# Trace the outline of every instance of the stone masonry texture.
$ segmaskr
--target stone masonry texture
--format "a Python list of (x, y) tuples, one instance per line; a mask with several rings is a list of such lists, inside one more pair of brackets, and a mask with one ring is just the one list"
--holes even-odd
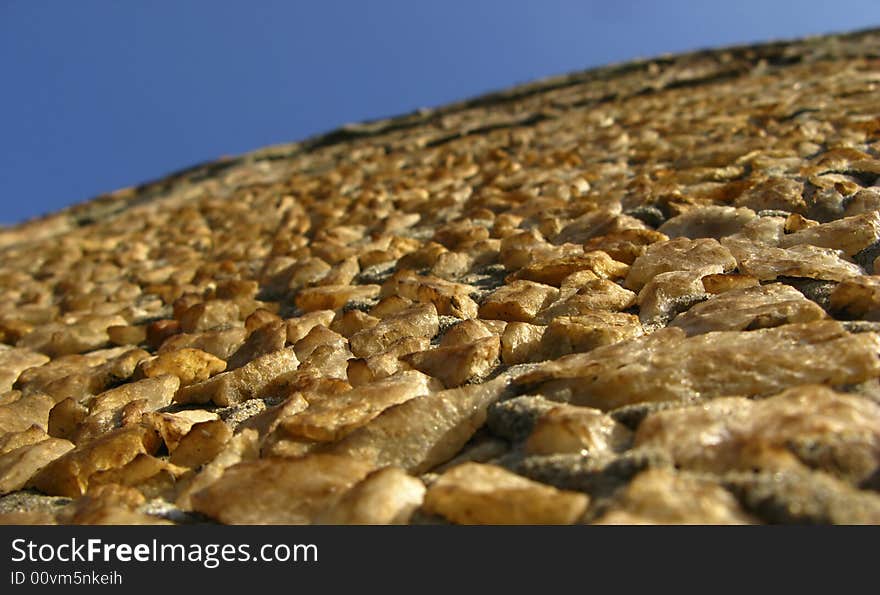
[(879, 524), (880, 513), (880, 30), (666, 56), (552, 78), (439, 108), (342, 128), (324, 135), (194, 167), (0, 231), (0, 524), (578, 524)]

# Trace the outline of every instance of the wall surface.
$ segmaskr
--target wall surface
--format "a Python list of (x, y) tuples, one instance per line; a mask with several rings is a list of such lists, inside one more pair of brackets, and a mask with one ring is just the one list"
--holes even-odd
[(462, 102), (371, 122), (201, 165), (0, 231), (0, 523), (375, 523), (698, 523), (880, 523), (880, 185), (880, 122), (876, 110), (880, 68), (880, 32), (868, 32), (690, 53), (616, 65), (530, 83)]

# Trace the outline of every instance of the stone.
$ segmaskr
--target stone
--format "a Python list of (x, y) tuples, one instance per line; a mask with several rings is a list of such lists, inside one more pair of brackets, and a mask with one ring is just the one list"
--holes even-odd
[(445, 247), (438, 243), (429, 241), (423, 244), (415, 250), (401, 256), (397, 263), (398, 270), (403, 270), (407, 269), (412, 270), (432, 268), (437, 262), (442, 254), (449, 252)]
[(512, 322), (507, 325), (501, 338), (501, 355), (504, 365), (512, 365), (536, 361), (540, 361), (544, 354), (542, 340), (547, 327), (518, 322)]
[(396, 467), (386, 467), (372, 472), (346, 492), (337, 502), (319, 513), (315, 520), (316, 524), (329, 525), (396, 525), (407, 524), (414, 511), (421, 506), (426, 489), (422, 482)]
[(806, 214), (807, 210), (807, 204), (803, 196), (803, 183), (789, 178), (771, 177), (743, 193), (734, 203), (736, 207), (747, 207), (755, 211), (770, 210), (778, 210)]
[(61, 324), (51, 323), (31, 332), (18, 341), (17, 346), (46, 354), (51, 357), (56, 357), (61, 355), (82, 353), (102, 348), (109, 344), (108, 328), (112, 326), (126, 325), (127, 321), (119, 315), (90, 315), (69, 324)]
[(391, 465), (400, 467), (413, 474), (421, 473), (452, 458), (485, 422), (487, 408), (504, 394), (509, 382), (507, 377), (501, 376), (486, 383), (434, 392), (386, 410), (371, 422), (326, 449), (327, 453), (349, 457), (368, 463), (374, 468)]
[(220, 478), (191, 496), (194, 510), (225, 524), (245, 524), (250, 525), (281, 524), (286, 525), (309, 524), (324, 510), (335, 504), (343, 494), (366, 476), (371, 468), (355, 459), (328, 455), (310, 455), (300, 459), (280, 459), (266, 458), (238, 463), (226, 469)]
[(284, 374), (297, 370), (299, 362), (292, 348), (286, 348), (257, 358), (235, 370), (218, 374), (205, 381), (181, 388), (174, 396), (174, 401), (183, 404), (191, 403), (198, 404), (213, 403), (219, 406), (227, 406), (263, 396), (270, 389), (274, 380)]
[(587, 283), (598, 280), (609, 281), (605, 279), (602, 279), (591, 270), (584, 270), (580, 271), (576, 271), (563, 278), (559, 286), (561, 298), (569, 296), (574, 292), (584, 287)]
[(812, 322), (828, 317), (823, 309), (792, 287), (778, 283), (735, 289), (716, 295), (676, 316), (669, 325), (681, 328), (690, 336), (715, 331), (750, 330), (773, 327), (787, 324)]
[(147, 341), (146, 327), (139, 325), (119, 325), (117, 326), (108, 326), (107, 331), (109, 340), (112, 344), (120, 346), (127, 345), (138, 345)]
[(530, 281), (517, 280), (494, 291), (485, 298), (479, 308), (479, 314), (480, 318), (502, 320), (512, 322), (533, 322), (537, 313), (555, 300), (559, 294), (559, 290), (554, 287)]
[(125, 384), (97, 395), (89, 404), (90, 415), (117, 409), (135, 400), (146, 400), (150, 410), (155, 410), (170, 404), (172, 397), (179, 387), (179, 381), (176, 376), (162, 375)]
[(312, 328), (307, 335), (294, 344), (293, 350), (299, 360), (304, 361), (310, 357), (315, 350), (321, 346), (329, 346), (336, 350), (347, 350), (348, 341), (341, 335), (333, 331), (322, 325), (319, 325)]
[(615, 231), (621, 228), (634, 227), (641, 228), (642, 224), (637, 220), (626, 215), (622, 215), (614, 209), (596, 209), (576, 218), (559, 230), (558, 234), (547, 233), (553, 236), (554, 244), (576, 243), (581, 244), (598, 234)]
[(259, 456), (258, 433), (254, 429), (245, 428), (229, 440), (222, 451), (211, 461), (202, 467), (196, 474), (184, 479), (179, 483), (178, 493), (174, 503), (181, 509), (187, 511), (193, 510), (192, 496), (221, 478), (226, 469), (243, 461), (255, 460)]
[(779, 243), (779, 247), (786, 248), (806, 244), (840, 251), (847, 256), (851, 257), (880, 240), (880, 212), (875, 211), (833, 221), (816, 226), (810, 227), (785, 235)]
[(20, 398), (23, 393), (19, 390), (10, 390), (0, 394), (0, 406), (12, 403)]
[(0, 496), (23, 488), (33, 476), (48, 464), (74, 448), (74, 444), (66, 440), (46, 436), (45, 439), (29, 444), (23, 445), (0, 454)]
[(589, 500), (588, 495), (563, 491), (524, 478), (497, 466), (475, 463), (465, 463), (447, 471), (428, 488), (423, 507), (428, 512), (442, 516), (457, 524), (539, 524), (543, 525), (576, 523), (584, 516)]
[(744, 225), (740, 232), (724, 238), (722, 244), (727, 245), (726, 239), (749, 242), (771, 246), (777, 246), (785, 234), (785, 227), (791, 214), (785, 211), (763, 211), (757, 218)]
[[(819, 222), (806, 218), (801, 215), (792, 212), (786, 219), (783, 229), (785, 234), (792, 234), (799, 231), (820, 225)], [(787, 239), (787, 235), (779, 239), (783, 242)], [(804, 243), (813, 243), (811, 242), (802, 242)], [(796, 244), (801, 242), (793, 242)]]
[(707, 275), (701, 278), (701, 282), (706, 292), (710, 294), (720, 294), (730, 290), (751, 288), (759, 286), (760, 282), (752, 276), (734, 273), (728, 274), (715, 274)]
[(280, 403), (266, 408), (242, 421), (235, 430), (240, 433), (243, 428), (249, 428), (257, 431), (261, 440), (265, 441), (266, 437), (276, 430), (282, 420), (297, 414), (308, 408), (310, 403), (305, 398), (302, 393), (294, 393)]
[(595, 250), (600, 250), (606, 253), (616, 261), (631, 265), (639, 256), (643, 255), (651, 244), (668, 240), (668, 236), (658, 231), (647, 229), (626, 229), (591, 238), (584, 245), (584, 250), (588, 252)]
[(141, 513), (137, 509), (144, 504), (146, 499), (139, 491), (130, 487), (113, 484), (96, 486), (62, 513), (65, 524), (82, 525), (151, 525), (172, 524), (167, 521)]
[(325, 442), (336, 441), (368, 423), (389, 408), (426, 395), (431, 391), (433, 384), (428, 376), (416, 371), (403, 371), (393, 376), (354, 388), (341, 394), (314, 400), (307, 409), (285, 418), (278, 423), (278, 430), (288, 437)]
[(369, 314), (381, 320), (399, 313), (413, 305), (413, 301), (407, 298), (395, 294), (391, 294), (381, 298), (379, 302), (369, 310)]
[(452, 468), (467, 462), (486, 463), (497, 463), (505, 456), (511, 454), (511, 446), (507, 441), (492, 437), (480, 432), (466, 444), (459, 454), (448, 461), (435, 467), (431, 472), (422, 476), (423, 481), (430, 482), (436, 474), (440, 474)]
[(280, 320), (271, 322), (253, 330), (243, 344), (228, 359), (223, 369), (217, 370), (211, 373), (221, 372), (225, 369), (232, 370), (239, 368), (258, 357), (280, 350), (284, 347), (288, 337), (288, 329), (286, 323)]
[(297, 261), (279, 275), (277, 280), (273, 279), (268, 284), (268, 288), (273, 294), (280, 289), (292, 291), (296, 291), (311, 284), (319, 281), (328, 274), (332, 267), (326, 262), (319, 258), (306, 258), (299, 261)]
[(431, 239), (450, 250), (455, 250), (459, 249), (461, 245), (485, 239), (489, 237), (489, 233), (487, 229), (477, 226), (472, 226), (465, 222), (457, 224), (451, 224), (438, 228)]
[(142, 421), (159, 433), (168, 451), (173, 452), (177, 447), (181, 440), (190, 430), (194, 424), (219, 419), (218, 413), (197, 409), (187, 410), (185, 409), (176, 413), (158, 412), (151, 412), (144, 415)]
[[(304, 393), (312, 393), (318, 395), (335, 395), (349, 390), (353, 387), (342, 377), (330, 377), (322, 376), (322, 371), (315, 369), (304, 369), (302, 365), (300, 369), (280, 375), (266, 387), (264, 396), (256, 398), (256, 402), (265, 405), (264, 400), (271, 402), (281, 401), (290, 397), (299, 392)], [(247, 401), (233, 407), (242, 408), (248, 412), (249, 408), (260, 405), (247, 405)], [(252, 411), (256, 413), (263, 410), (261, 409)], [(224, 421), (229, 421), (227, 417), (223, 417)]]
[(102, 485), (116, 485), (134, 487), (144, 496), (151, 499), (156, 498), (165, 499), (173, 497), (178, 479), (186, 474), (188, 470), (164, 460), (145, 453), (140, 453), (123, 465), (95, 472), (89, 478), (89, 490)]
[(374, 327), (380, 322), (381, 319), (356, 309), (343, 312), (341, 316), (334, 319), (329, 328), (333, 331), (348, 339), (353, 335), (360, 331)]
[(831, 292), (829, 300), (829, 306), (832, 312), (849, 318), (873, 321), (880, 321), (880, 276), (872, 275), (864, 275), (843, 279)]
[(685, 237), (693, 239), (704, 238), (710, 238), (719, 239), (739, 232), (744, 225), (756, 217), (755, 212), (748, 208), (710, 205), (694, 208), (669, 219), (657, 229), (658, 232), (666, 235), (670, 238)]
[(501, 241), (499, 255), (499, 262), (509, 271), (514, 271), (529, 265), (530, 263), (583, 253), (582, 246), (575, 244), (566, 244), (562, 246), (555, 246), (547, 242), (539, 230), (533, 228), (526, 230), (518, 231), (505, 236)]
[(354, 387), (369, 383), (390, 376), (409, 366), (400, 362), (396, 355), (381, 354), (367, 358), (353, 358), (347, 361), (346, 378), (350, 384)]
[[(805, 461), (830, 473), (852, 477), (855, 482), (863, 480), (880, 467), (880, 405), (859, 396), (838, 393), (826, 387), (808, 385), (792, 388), (765, 399), (753, 401), (739, 397), (717, 399), (701, 405), (659, 412), (649, 415), (639, 426), (635, 436), (635, 446), (662, 448), (671, 454), (677, 465), (690, 470), (717, 473), (758, 469), (771, 471), (782, 470)], [(800, 445), (809, 445), (809, 450), (801, 450)]]
[(754, 524), (758, 521), (742, 509), (735, 497), (716, 482), (705, 478), (685, 474), (666, 469), (649, 469), (637, 475), (609, 507), (594, 523), (601, 525), (650, 525), (661, 524), (712, 525), (735, 525)]
[(300, 289), (296, 296), (295, 303), (300, 310), (308, 313), (323, 310), (335, 310), (341, 308), (350, 302), (373, 299), (379, 295), (381, 287), (377, 285), (327, 285), (323, 286)]
[(35, 424), (45, 431), (48, 427), (49, 414), (55, 402), (51, 397), (40, 394), (31, 394), (27, 395), (20, 395), (16, 400), (0, 406), (0, 434), (26, 430)]
[(399, 359), (401, 357), (416, 352), (427, 350), (430, 345), (430, 340), (426, 338), (409, 337), (400, 339), (389, 346), (387, 350), (381, 353), (364, 358), (352, 358), (347, 361), (346, 378), (354, 387), (388, 377), (402, 370), (409, 369), (409, 365)]
[[(769, 395), (789, 387), (820, 382), (835, 385), (855, 384), (878, 375), (880, 368), (876, 355), (880, 346), (880, 338), (871, 333), (849, 334), (836, 321), (820, 321), (751, 331), (725, 331), (708, 333), (687, 338), (681, 329), (669, 328), (585, 353), (568, 355), (554, 361), (546, 362), (515, 378), (515, 383), (523, 388), (551, 398), (605, 411), (637, 402), (682, 401), (730, 395), (756, 396)], [(804, 366), (803, 361), (811, 361), (811, 366)]]
[(546, 455), (561, 453), (579, 453), (594, 457), (599, 457), (628, 448), (632, 439), (631, 432), (606, 414), (596, 409), (558, 404), (539, 415), (524, 444), (525, 454)]
[(192, 385), (204, 381), (217, 374), (226, 370), (227, 364), (221, 359), (207, 352), (192, 348), (183, 348), (178, 350), (163, 352), (153, 359), (142, 361), (138, 367), (142, 375), (147, 378), (151, 378), (163, 375), (172, 375), (178, 379), (181, 387)]
[(47, 430), (48, 434), (54, 437), (69, 440), (73, 440), (77, 435), (79, 426), (89, 416), (89, 408), (72, 398), (67, 398), (54, 405), (49, 413)]
[(845, 208), (844, 216), (849, 217), (874, 211), (880, 210), (880, 187), (873, 186), (868, 188), (862, 188), (850, 197)]
[(500, 347), (500, 338), (495, 335), (459, 345), (441, 347), (412, 353), (399, 358), (413, 368), (440, 380), (446, 388), (456, 387), (468, 382), (479, 381), (489, 374), (499, 363)]
[(317, 345), (302, 362), (299, 370), (304, 374), (309, 374), (328, 379), (343, 379), (347, 377), (348, 361), (354, 357), (349, 350), (346, 343), (341, 341), (333, 341)]
[(196, 349), (210, 354), (220, 359), (225, 360), (231, 356), (243, 343), (247, 336), (246, 328), (236, 327), (223, 330), (211, 331), (195, 334), (176, 334), (164, 341), (158, 349), (159, 355), (187, 348)]
[(29, 368), (43, 365), (51, 359), (43, 354), (21, 348), (15, 348), (0, 351), (0, 393), (8, 391), (12, 389), (21, 372)]
[(604, 279), (596, 279), (588, 281), (572, 292), (564, 292), (560, 295), (569, 293), (568, 297), (562, 297), (557, 301), (540, 312), (535, 318), (535, 323), (547, 324), (559, 316), (574, 316), (587, 315), (597, 311), (612, 311), (616, 312), (625, 310), (636, 304), (637, 296), (634, 292), (630, 291), (611, 281)]
[(702, 280), (702, 273), (698, 271), (676, 271), (659, 274), (649, 281), (639, 293), (637, 301), (639, 306), (639, 318), (645, 329), (651, 331), (664, 326), (677, 315), (709, 297), (705, 290), (705, 286)]
[(262, 327), (269, 324), (283, 322), (283, 319), (275, 313), (264, 308), (258, 308), (245, 319), (245, 329), (250, 334)]
[(31, 368), (22, 372), (17, 384), (27, 394), (39, 392), (49, 395), (57, 402), (69, 397), (82, 401), (132, 378), (140, 361), (148, 358), (149, 354), (145, 350), (120, 348), (109, 352), (93, 352), (87, 356), (69, 355), (54, 360), (37, 368)]
[(474, 341), (495, 336), (500, 336), (506, 324), (496, 327), (490, 323), (476, 319), (468, 319), (457, 323), (444, 332), (440, 340), (439, 347), (450, 347), (468, 344)]
[(14, 345), (34, 329), (33, 325), (21, 320), (5, 318), (0, 318), (0, 344), (5, 344)]
[(559, 287), (564, 279), (574, 273), (582, 271), (589, 271), (602, 279), (621, 279), (627, 276), (629, 268), (626, 264), (614, 260), (606, 253), (600, 250), (596, 250), (587, 253), (532, 263), (511, 275), (507, 280), (524, 280)]
[(663, 242), (652, 244), (643, 255), (636, 259), (631, 266), (624, 282), (624, 287), (638, 292), (650, 281), (662, 273), (682, 271), (698, 273), (703, 275), (731, 272), (737, 266), (737, 262), (729, 250), (715, 239), (705, 238), (693, 240), (682, 237)]
[(335, 316), (334, 310), (316, 310), (304, 314), (298, 317), (290, 319), (286, 321), (287, 329), (287, 344), (294, 344), (303, 338), (316, 326), (322, 326), (329, 327)]
[(234, 326), (239, 322), (240, 312), (238, 304), (231, 300), (210, 300), (192, 305), (183, 312), (178, 319), (183, 332), (194, 333)]
[[(561, 404), (536, 395), (522, 395), (492, 404), (487, 411), (487, 427), (492, 434), (503, 438), (513, 443), (523, 443), (532, 432), (541, 417), (552, 409), (559, 407)], [(590, 408), (580, 408), (586, 410)]]
[(736, 258), (738, 268), (740, 272), (754, 277), (762, 281), (771, 281), (783, 276), (838, 281), (862, 273), (861, 267), (844, 259), (837, 251), (805, 244), (797, 245), (790, 248), (781, 248), (739, 239), (731, 238), (723, 238), (724, 244)]
[[(172, 301), (172, 316), (179, 321), (189, 308), (202, 304), (204, 300), (204, 296), (196, 292), (187, 292)], [(198, 312), (194, 311), (192, 315), (194, 319)], [(198, 311), (203, 313), (207, 310), (204, 308)], [(218, 311), (223, 309), (220, 307)], [(219, 306), (223, 304), (216, 304)]]
[(78, 497), (86, 493), (91, 476), (102, 471), (120, 468), (140, 454), (153, 454), (160, 444), (159, 436), (150, 428), (140, 425), (132, 425), (111, 431), (86, 444), (71, 450), (47, 465), (30, 480), (29, 485), (46, 494), (59, 496)]
[[(436, 262), (430, 271), (430, 275), (446, 280), (453, 281), (462, 277), (473, 267), (475, 259), (472, 255), (462, 252), (445, 252), (438, 257)], [(482, 244), (485, 248), (487, 253), (491, 254), (492, 250), (491, 245), (485, 245), (496, 240), (483, 240)]]
[[(72, 439), (77, 445), (87, 442), (122, 424), (130, 407), (135, 406), (138, 412), (154, 411), (170, 404), (180, 384), (176, 376), (163, 375), (122, 385), (99, 394), (88, 405), (88, 414), (80, 423)], [(139, 414), (133, 417), (139, 420)]]
[(0, 456), (23, 446), (28, 446), (44, 440), (50, 437), (48, 433), (38, 426), (34, 425), (24, 430), (15, 432), (10, 432), (0, 435)]
[(198, 467), (214, 459), (224, 448), (226, 444), (232, 436), (232, 430), (221, 419), (215, 419), (194, 423), (190, 428), (188, 432), (180, 438), (175, 447), (170, 451), (171, 455), (169, 460), (171, 464), (192, 468)]
[[(151, 322), (146, 327), (145, 333), (147, 344), (153, 348), (161, 347), (168, 339), (182, 332), (182, 329), (179, 321), (172, 319), (164, 319)], [(117, 328), (121, 325), (113, 325), (107, 328)]]
[(463, 319), (477, 318), (478, 306), (469, 295), (474, 290), (468, 285), (448, 281), (435, 277), (418, 275), (408, 270), (401, 270), (391, 277), (382, 287), (382, 298), (394, 294), (424, 304), (433, 304), (438, 315), (445, 315)]
[(15, 510), (8, 512), (0, 512), (0, 524), (7, 525), (39, 526), (44, 525), (57, 525), (58, 523), (54, 515), (48, 512), (39, 510), (27, 511), (24, 510), (20, 511)]
[(433, 338), (439, 331), (439, 320), (436, 308), (432, 303), (415, 305), (383, 319), (374, 327), (358, 332), (350, 338), (351, 351), (357, 357), (367, 357), (387, 351), (391, 345), (405, 338)]
[(552, 359), (571, 353), (586, 352), (601, 346), (608, 345), (639, 336), (643, 334), (642, 325), (635, 315), (599, 310), (584, 315), (555, 317), (547, 326), (542, 336), (539, 355), (531, 354), (530, 359), (537, 357), (537, 361)]
[(319, 285), (337, 285), (342, 286), (350, 284), (360, 271), (360, 267), (356, 256), (350, 256), (337, 263), (322, 277), (316, 283)]

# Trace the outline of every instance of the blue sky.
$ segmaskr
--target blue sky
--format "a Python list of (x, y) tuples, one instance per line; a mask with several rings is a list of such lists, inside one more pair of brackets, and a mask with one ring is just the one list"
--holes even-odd
[(880, 26), (880, 1), (771, 0), (675, 1), (620, 0), (616, 2), (546, 0), (529, 2), (492, 0), (273, 1), (0, 0), (0, 223), (14, 223), (122, 187), (144, 182), (190, 165), (278, 143), (293, 141), (352, 122), (392, 115), (441, 104), (542, 77), (635, 58), (685, 50)]

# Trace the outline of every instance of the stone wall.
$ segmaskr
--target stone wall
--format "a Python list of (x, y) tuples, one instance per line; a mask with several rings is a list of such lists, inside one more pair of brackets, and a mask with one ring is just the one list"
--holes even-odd
[(0, 490), (0, 521), (8, 523), (182, 523), (207, 519), (223, 523), (880, 523), (880, 262), (880, 119), (876, 111), (880, 72), (880, 32), (867, 32), (669, 56), (557, 77), (432, 110), (343, 128), (326, 135), (184, 170), (156, 182), (116, 192), (0, 232)]

